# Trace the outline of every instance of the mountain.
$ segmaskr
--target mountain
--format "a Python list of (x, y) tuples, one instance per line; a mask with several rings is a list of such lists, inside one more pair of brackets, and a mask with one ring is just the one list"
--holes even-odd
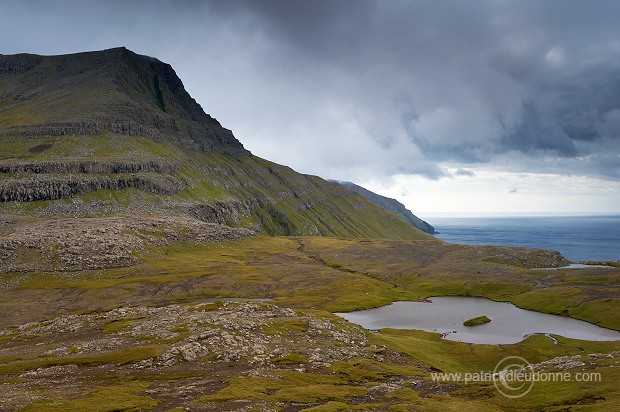
[(338, 183), (359, 194), (388, 211), (393, 212), (415, 227), (429, 234), (436, 234), (435, 228), (425, 221), (416, 216), (401, 203), (395, 199), (389, 198), (375, 193), (351, 182), (342, 181), (338, 181)]
[(157, 215), (190, 217), (198, 220), (249, 228), (271, 235), (317, 235), (403, 239), (427, 239), (431, 238), (351, 190), (315, 176), (300, 174), (289, 168), (255, 156), (244, 148), (231, 132), (204, 111), (188, 93), (171, 66), (151, 57), (139, 55), (125, 48), (57, 56), (42, 56), (30, 54), (0, 55), (0, 212), (41, 216)]
[(241, 144), (228, 129), (223, 128), (217, 121), (203, 111), (199, 104), (188, 94), (171, 66), (151, 57), (138, 55), (124, 48), (117, 48), (98, 52), (90, 52), (59, 56), (41, 56), (28, 54), (0, 55), (0, 106), (2, 110), (0, 117), (0, 128), (5, 136), (17, 134), (29, 136), (92, 135), (107, 133), (144, 136), (161, 142), (170, 142), (187, 149), (233, 154), (246, 152)]

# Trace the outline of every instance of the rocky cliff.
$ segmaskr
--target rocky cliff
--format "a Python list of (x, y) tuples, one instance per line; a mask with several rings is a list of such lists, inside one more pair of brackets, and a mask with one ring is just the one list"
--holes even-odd
[(254, 156), (244, 148), (231, 132), (204, 111), (188, 93), (171, 66), (151, 57), (139, 55), (123, 48), (60, 56), (0, 55), (0, 212), (55, 216), (99, 216), (107, 214), (153, 214), (171, 216), (185, 215), (205, 221), (245, 227), (275, 235), (326, 235), (348, 237), (377, 237), (407, 239), (425, 239), (429, 237), (354, 192), (318, 177), (300, 174), (289, 168)]

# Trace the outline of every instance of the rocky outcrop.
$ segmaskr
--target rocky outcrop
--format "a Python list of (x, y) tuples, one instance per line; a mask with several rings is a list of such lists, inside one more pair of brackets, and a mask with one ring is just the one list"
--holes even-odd
[[(362, 329), (339, 320), (320, 319), (310, 314), (299, 314), (292, 310), (265, 303), (248, 303), (217, 302), (213, 303), (200, 303), (192, 306), (180, 305), (170, 305), (156, 308), (150, 307), (118, 308), (105, 313), (61, 316), (48, 321), (19, 325), (20, 336), (25, 339), (42, 335), (66, 334), (78, 339), (85, 336), (84, 332), (96, 333), (113, 323), (126, 323), (127, 327), (93, 341), (80, 340), (72, 355), (94, 355), (114, 349), (139, 346), (140, 340), (158, 339), (167, 341), (166, 350), (162, 355), (127, 365), (128, 370), (144, 369), (157, 371), (177, 365), (191, 363), (215, 363), (236, 362), (252, 365), (274, 367), (289, 362), (313, 370), (328, 367), (335, 363), (358, 357), (373, 357), (378, 360), (382, 359), (382, 349), (370, 343)], [(46, 351), (47, 356), (65, 356), (69, 354), (66, 347), (60, 346)], [(297, 323), (299, 331), (292, 332), (285, 330), (285, 325), (292, 322)], [(180, 334), (177, 330), (181, 324), (186, 331)], [(11, 348), (0, 352), (11, 353)]]
[(0, 226), (3, 232), (0, 238), (0, 273), (15, 272), (79, 270), (128, 266), (137, 263), (135, 254), (144, 250), (147, 245), (165, 245), (173, 242), (184, 241), (207, 243), (238, 240), (255, 234), (250, 230), (204, 222), (186, 217), (161, 217), (151, 218), (134, 216), (128, 217), (119, 216), (115, 217), (77, 219), (71, 218), (42, 218), (30, 220), (23, 219), (19, 225)]
[(98, 122), (94, 121), (84, 122), (47, 122), (39, 124), (22, 124), (15, 126), (8, 127), (4, 131), (0, 132), (0, 136), (13, 136), (17, 135), (24, 136), (64, 136), (73, 135), (77, 136), (92, 135), (98, 135), (109, 132), (126, 135), (134, 135), (155, 138), (162, 137), (162, 133), (156, 129), (136, 122), (129, 120), (125, 122)]
[(179, 163), (171, 159), (163, 158), (153, 158), (136, 161), (124, 160), (77, 160), (73, 159), (42, 161), (8, 161), (0, 162), (0, 202), (25, 202), (62, 199), (99, 190), (118, 190), (128, 188), (134, 188), (157, 194), (173, 194), (183, 189), (185, 185), (180, 179), (172, 174), (179, 169)]
[(18, 161), (4, 162), (0, 163), (0, 173), (33, 173), (38, 174), (89, 173), (108, 173), (112, 174), (121, 173), (131, 173), (148, 172), (169, 174), (176, 172), (179, 168), (179, 163), (171, 159), (158, 158), (160, 159), (147, 159), (139, 161), (117, 160), (108, 160), (104, 161), (90, 160), (74, 160), (42, 161), (34, 162)]
[(254, 199), (247, 199), (243, 201), (238, 201), (232, 200), (228, 201), (202, 202), (191, 202), (176, 204), (174, 208), (184, 214), (205, 222), (210, 222), (224, 224), (231, 224), (235, 226), (240, 224), (243, 216), (248, 216), (259, 207), (259, 203)]
[(25, 202), (62, 199), (99, 190), (118, 190), (128, 188), (134, 188), (158, 194), (173, 194), (184, 188), (184, 184), (177, 177), (161, 174), (118, 174), (110, 176), (93, 174), (79, 175), (45, 175), (39, 174), (34, 177), (24, 178), (9, 178), (0, 180), (0, 202)]

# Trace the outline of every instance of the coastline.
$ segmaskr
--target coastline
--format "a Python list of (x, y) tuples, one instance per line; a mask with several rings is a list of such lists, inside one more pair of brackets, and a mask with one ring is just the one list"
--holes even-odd
[(437, 238), (448, 243), (497, 245), (506, 246), (520, 246), (556, 250), (572, 262), (588, 262), (595, 263), (620, 261), (620, 215), (606, 215), (604, 216), (524, 216), (500, 217), (450, 217), (429, 219), (438, 232)]

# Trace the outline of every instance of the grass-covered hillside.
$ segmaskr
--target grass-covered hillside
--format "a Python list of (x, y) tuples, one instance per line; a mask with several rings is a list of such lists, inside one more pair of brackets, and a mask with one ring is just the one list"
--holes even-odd
[(408, 239), (428, 238), (425, 234), (405, 224), (402, 219), (339, 185), (314, 176), (302, 175), (289, 168), (259, 158), (246, 151), (233, 135), (210, 116), (191, 98), (170, 66), (157, 60), (121, 48), (103, 51), (61, 56), (16, 55), (0, 57), (0, 208), (8, 212), (44, 215), (91, 216), (112, 213), (162, 213), (166, 215), (187, 215), (201, 220), (251, 228), (270, 234), (300, 234)]
[(427, 222), (416, 216), (401, 203), (395, 199), (394, 199), (379, 195), (351, 182), (339, 181), (340, 184), (365, 197), (369, 200), (387, 210), (393, 212), (415, 227), (429, 234), (436, 234), (435, 228)]

